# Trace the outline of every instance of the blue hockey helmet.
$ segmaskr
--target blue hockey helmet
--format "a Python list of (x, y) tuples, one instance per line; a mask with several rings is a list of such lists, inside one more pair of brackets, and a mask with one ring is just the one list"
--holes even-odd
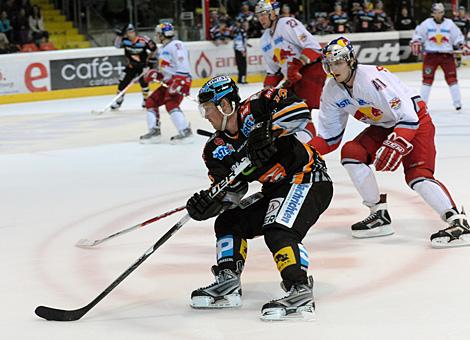
[(322, 64), (324, 69), (326, 73), (331, 73), (330, 65), (336, 61), (343, 60), (347, 62), (353, 70), (357, 67), (357, 61), (352, 44), (349, 40), (343, 37), (340, 37), (331, 41), (323, 48), (322, 53)]

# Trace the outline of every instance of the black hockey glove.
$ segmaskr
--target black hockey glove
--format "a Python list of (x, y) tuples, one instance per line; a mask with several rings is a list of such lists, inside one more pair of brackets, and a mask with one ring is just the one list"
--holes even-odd
[(187, 211), (191, 218), (195, 220), (200, 221), (208, 219), (217, 215), (222, 210), (223, 206), (222, 200), (218, 196), (211, 198), (209, 194), (209, 190), (203, 190), (198, 193), (195, 193), (187, 202), (186, 207)]
[(247, 144), (247, 154), (252, 163), (257, 167), (260, 168), (277, 152), (277, 148), (275, 146), (273, 142), (271, 127), (271, 121), (265, 121), (256, 124), (249, 134)]
[(124, 34), (122, 29), (117, 27), (113, 29), (115, 30), (114, 31), (117, 36), (121, 36), (121, 38)]

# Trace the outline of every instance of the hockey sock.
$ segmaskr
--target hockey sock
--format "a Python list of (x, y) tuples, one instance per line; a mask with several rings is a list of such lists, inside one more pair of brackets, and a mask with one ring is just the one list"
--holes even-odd
[(220, 270), (226, 269), (230, 269), (235, 272), (241, 268), (242, 268), (247, 256), (247, 241), (244, 239), (235, 235), (224, 235), (217, 238), (217, 265)]
[(423, 84), (422, 84), (420, 93), (421, 97), (425, 102), (426, 103), (428, 103), (429, 96), (431, 91), (431, 85)]
[(447, 210), (454, 208), (454, 204), (451, 198), (441, 185), (430, 179), (426, 179), (413, 185), (412, 188), (414, 190), (422, 197), (424, 201), (436, 211), (442, 219)]
[(181, 131), (189, 127), (189, 124), (185, 117), (183, 113), (179, 108), (175, 108), (169, 112), (172, 121), (176, 127), (178, 131)]
[(367, 165), (363, 163), (350, 163), (346, 164), (342, 164), (347, 171), (353, 183), (363, 200), (363, 204), (369, 207), (375, 206), (380, 199), (380, 195), (376, 179), (374, 174), (371, 168)]
[(153, 109), (149, 109), (148, 111), (147, 109), (147, 119), (148, 129), (150, 130), (159, 126), (159, 115), (158, 111), (154, 111)]
[(457, 107), (461, 107), (461, 96), (460, 89), (458, 83), (457, 83), (450, 86), (449, 87), (450, 92), (452, 97), (454, 107), (459, 108)]

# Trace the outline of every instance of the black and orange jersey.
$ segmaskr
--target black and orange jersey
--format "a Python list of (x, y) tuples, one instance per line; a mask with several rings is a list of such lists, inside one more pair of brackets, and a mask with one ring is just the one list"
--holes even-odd
[(207, 142), (204, 149), (203, 157), (208, 169), (209, 176), (213, 182), (218, 182), (228, 175), (232, 166), (246, 156), (246, 145), (248, 137), (254, 125), (263, 121), (271, 120), (273, 133), (276, 137), (274, 141), (277, 151), (270, 160), (261, 168), (252, 168), (239, 176), (239, 180), (232, 188), (239, 191), (247, 182), (258, 181), (263, 184), (263, 190), (275, 190), (276, 184), (285, 181), (298, 184), (322, 181), (329, 181), (325, 163), (313, 147), (303, 143), (296, 137), (296, 133), (302, 131), (311, 120), (310, 112), (305, 102), (286, 89), (271, 89), (263, 90), (251, 96), (241, 103), (237, 111), (239, 128), (237, 134), (232, 135), (227, 131), (217, 131)]
[(125, 55), (128, 59), (130, 64), (140, 64), (144, 66), (148, 59), (150, 55), (154, 55), (157, 49), (155, 42), (149, 38), (145, 36), (138, 35), (134, 40), (130, 40), (129, 38), (125, 37), (119, 42), (117, 40), (116, 47), (125, 48)]

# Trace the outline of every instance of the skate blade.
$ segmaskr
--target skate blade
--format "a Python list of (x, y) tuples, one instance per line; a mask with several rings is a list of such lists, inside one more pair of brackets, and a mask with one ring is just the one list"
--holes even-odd
[(271, 309), (265, 310), (263, 314), (259, 317), (263, 321), (315, 321), (315, 310), (310, 306), (306, 306), (308, 307), (299, 308), (296, 312), (288, 313), (284, 310), (276, 309)]
[(162, 138), (160, 137), (153, 137), (155, 138), (145, 139), (140, 139), (139, 142), (141, 144), (147, 145), (148, 144), (157, 144), (161, 143)]
[(382, 226), (370, 229), (364, 230), (352, 230), (352, 236), (355, 238), (369, 238), (387, 236), (394, 234), (394, 230), (390, 224), (388, 225)]
[(76, 247), (83, 248), (91, 248), (96, 245), (95, 242), (87, 239), (80, 239), (75, 245)]
[(431, 241), (431, 246), (434, 248), (448, 248), (459, 247), (470, 246), (470, 235), (463, 235), (459, 238), (449, 242), (450, 237), (442, 237), (436, 238)]
[(190, 307), (197, 309), (215, 309), (232, 308), (236, 308), (242, 306), (241, 297), (239, 294), (232, 294), (226, 296), (222, 299), (215, 301), (214, 298), (206, 296), (194, 297), (191, 300)]
[(189, 136), (191, 137), (187, 137), (180, 139), (176, 139), (170, 140), (170, 144), (175, 145), (183, 145), (190, 144), (194, 143), (194, 139), (193, 136)]

